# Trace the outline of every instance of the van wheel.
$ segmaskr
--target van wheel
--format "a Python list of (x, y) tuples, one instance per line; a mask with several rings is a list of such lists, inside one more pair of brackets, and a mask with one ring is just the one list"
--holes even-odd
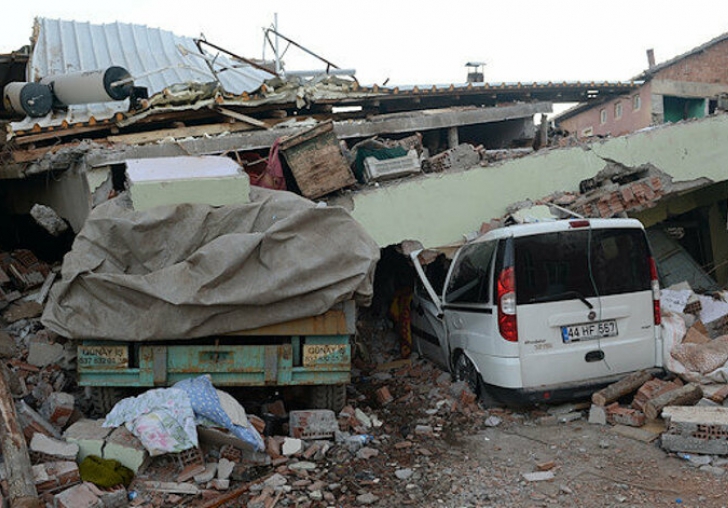
[(466, 382), (469, 387), (474, 394), (479, 395), (481, 387), (480, 377), (475, 367), (470, 360), (465, 354), (461, 353), (456, 357), (454, 364), (454, 377), (456, 382), (462, 381)]
[(461, 353), (456, 358), (454, 364), (454, 375), (455, 381), (463, 381), (467, 383), (469, 387), (478, 398), (481, 405), (485, 408), (489, 408), (503, 406), (500, 402), (490, 394), (480, 375), (471, 361), (465, 354)]

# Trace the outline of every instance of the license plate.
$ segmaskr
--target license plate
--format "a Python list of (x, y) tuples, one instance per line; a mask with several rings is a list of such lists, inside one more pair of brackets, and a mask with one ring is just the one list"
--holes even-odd
[(95, 368), (116, 369), (127, 368), (129, 363), (128, 346), (102, 346), (80, 345), (77, 352), (77, 360), (80, 369), (91, 369)]
[(561, 330), (563, 342), (566, 343), (617, 336), (618, 334), (616, 320), (606, 320), (597, 322), (585, 323), (562, 327)]
[(344, 344), (315, 345), (303, 345), (303, 363), (304, 367), (308, 367), (323, 364), (341, 364), (349, 362), (348, 345)]

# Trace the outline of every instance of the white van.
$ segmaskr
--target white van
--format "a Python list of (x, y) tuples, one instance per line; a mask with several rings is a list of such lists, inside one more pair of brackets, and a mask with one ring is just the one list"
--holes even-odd
[(659, 288), (656, 268), (642, 224), (635, 219), (577, 219), (515, 225), (493, 230), (461, 247), (454, 256), (448, 271), (437, 276), (435, 264), (423, 267), (417, 251), (411, 254), (419, 278), (412, 301), (411, 326), (414, 350), (450, 370), (456, 379), (467, 381), (484, 402), (554, 402), (588, 396), (595, 390), (634, 371), (661, 367)]

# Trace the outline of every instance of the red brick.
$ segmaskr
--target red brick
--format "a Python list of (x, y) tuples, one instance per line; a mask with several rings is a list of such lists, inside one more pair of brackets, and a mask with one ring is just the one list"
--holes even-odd
[(380, 404), (380, 405), (384, 406), (391, 402), (393, 398), (387, 386), (383, 386), (376, 391), (377, 398)]
[(645, 423), (645, 416), (642, 412), (635, 409), (622, 407), (618, 405), (611, 405), (607, 407), (607, 422), (614, 424), (620, 424), (635, 427), (642, 427)]
[(641, 386), (635, 395), (631, 405), (636, 410), (643, 411), (646, 403), (650, 400), (664, 393), (677, 389), (679, 387), (672, 382), (670, 382), (654, 378)]

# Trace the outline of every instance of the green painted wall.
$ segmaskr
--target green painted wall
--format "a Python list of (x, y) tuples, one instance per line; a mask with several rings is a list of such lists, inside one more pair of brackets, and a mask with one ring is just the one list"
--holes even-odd
[(674, 182), (689, 181), (705, 178), (718, 182), (728, 178), (728, 114), (685, 123), (662, 126), (631, 135), (573, 148), (554, 149), (493, 166), (476, 167), (466, 171), (435, 174), (389, 184), (349, 195), (347, 207), (382, 247), (410, 239), (419, 240), (427, 247), (443, 246), (461, 240), (463, 235), (478, 231), (482, 223), (505, 214), (507, 206), (522, 200), (538, 199), (558, 191), (577, 191), (579, 181), (594, 176), (611, 159), (632, 168), (649, 162), (672, 176)]
[(249, 181), (246, 174), (234, 177), (214, 178), (197, 178), (185, 180), (136, 182), (130, 188), (131, 199), (135, 210), (144, 210), (157, 206), (184, 203), (198, 203), (216, 206), (247, 203), (249, 199)]

